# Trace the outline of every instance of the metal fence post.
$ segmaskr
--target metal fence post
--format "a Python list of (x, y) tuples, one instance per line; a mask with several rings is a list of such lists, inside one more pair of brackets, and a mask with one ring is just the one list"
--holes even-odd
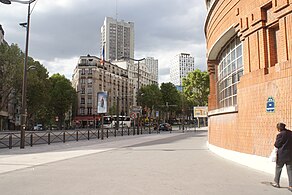
[(124, 125), (122, 125), (122, 134), (121, 135), (123, 136)]
[(63, 133), (63, 143), (65, 143), (65, 130)]
[(9, 149), (12, 149), (12, 134), (10, 134), (9, 137)]
[(30, 145), (32, 148), (33, 144), (33, 134), (30, 134)]
[(50, 145), (50, 131), (48, 134), (48, 145)]

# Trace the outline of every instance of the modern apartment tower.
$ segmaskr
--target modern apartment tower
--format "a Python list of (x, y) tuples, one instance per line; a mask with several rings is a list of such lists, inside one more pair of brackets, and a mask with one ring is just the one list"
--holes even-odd
[(154, 57), (148, 57), (143, 61), (141, 62), (144, 63), (148, 69), (151, 74), (152, 78), (152, 80), (156, 81), (158, 84), (158, 59), (154, 59)]
[(106, 17), (103, 25), (101, 29), (100, 50), (101, 56), (104, 48), (104, 52), (105, 60), (108, 61), (112, 61), (121, 59), (123, 57), (127, 57), (134, 58), (134, 24), (133, 22), (117, 21), (117, 20), (110, 17)]
[(194, 57), (193, 57), (189, 54), (185, 53), (181, 53), (177, 55), (171, 60), (170, 73), (170, 79), (171, 83), (172, 83), (179, 88), (182, 86), (182, 79), (186, 77), (188, 73), (193, 71), (195, 70), (194, 61)]

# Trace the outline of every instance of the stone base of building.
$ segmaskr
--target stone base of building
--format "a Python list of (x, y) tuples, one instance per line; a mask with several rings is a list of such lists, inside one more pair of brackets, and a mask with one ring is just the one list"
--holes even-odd
[[(224, 158), (248, 167), (260, 171), (271, 174), (271, 183), (273, 180), (275, 169), (275, 162), (271, 162), (268, 157), (263, 157), (255, 155), (247, 154), (234, 151), (218, 147), (207, 142), (207, 145), (210, 151)], [(286, 169), (284, 166), (281, 177), (286, 179), (288, 178), (287, 174)]]

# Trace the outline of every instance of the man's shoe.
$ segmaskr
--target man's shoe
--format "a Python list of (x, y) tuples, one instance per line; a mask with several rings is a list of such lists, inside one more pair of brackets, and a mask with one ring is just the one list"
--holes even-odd
[(271, 185), (276, 188), (280, 188), (280, 185), (277, 183), (272, 183), (271, 181)]

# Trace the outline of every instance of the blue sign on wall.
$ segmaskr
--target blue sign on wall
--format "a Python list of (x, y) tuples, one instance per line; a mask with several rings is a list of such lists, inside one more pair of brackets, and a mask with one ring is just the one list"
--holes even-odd
[(273, 97), (269, 97), (267, 100), (266, 107), (266, 112), (272, 113), (270, 112), (275, 112), (275, 101)]

